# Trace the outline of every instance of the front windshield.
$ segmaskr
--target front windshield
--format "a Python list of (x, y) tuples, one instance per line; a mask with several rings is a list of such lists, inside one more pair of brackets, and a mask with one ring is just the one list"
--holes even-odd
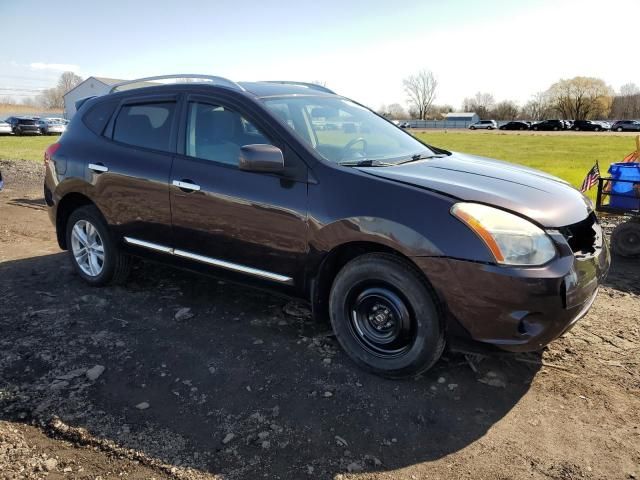
[(359, 163), (368, 161), (383, 164), (404, 161), (408, 159), (434, 155), (434, 152), (411, 136), (365, 108), (345, 99), (337, 97), (297, 97), (266, 98), (264, 101), (268, 108), (294, 131), (309, 145), (328, 160), (337, 163)]

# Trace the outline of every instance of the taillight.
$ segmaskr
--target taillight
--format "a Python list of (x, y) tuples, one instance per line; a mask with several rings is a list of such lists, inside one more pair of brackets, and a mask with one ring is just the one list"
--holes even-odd
[(47, 165), (56, 151), (60, 148), (61, 144), (59, 143), (54, 143), (47, 147), (47, 148), (44, 153), (44, 164)]

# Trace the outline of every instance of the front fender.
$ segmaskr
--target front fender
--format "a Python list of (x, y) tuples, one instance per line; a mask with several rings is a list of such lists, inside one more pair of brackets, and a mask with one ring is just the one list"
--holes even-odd
[(442, 252), (428, 239), (418, 232), (404, 225), (389, 219), (363, 216), (364, 217), (353, 217), (342, 219), (326, 225), (321, 225), (315, 222), (311, 222), (311, 228), (309, 245), (311, 250), (326, 254), (338, 246), (355, 242), (366, 242), (379, 244), (397, 251), (408, 257), (415, 256), (441, 256)]

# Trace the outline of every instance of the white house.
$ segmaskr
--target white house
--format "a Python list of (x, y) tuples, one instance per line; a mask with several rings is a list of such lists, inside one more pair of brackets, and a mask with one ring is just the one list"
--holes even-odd
[(107, 94), (113, 85), (124, 81), (124, 80), (101, 77), (94, 77), (92, 75), (62, 96), (64, 97), (65, 113), (64, 111), (65, 118), (70, 119), (73, 117), (76, 111), (75, 104), (78, 100), (92, 96), (98, 96)]
[(463, 122), (474, 123), (480, 120), (480, 117), (474, 112), (452, 112), (445, 115), (445, 120), (450, 121)]

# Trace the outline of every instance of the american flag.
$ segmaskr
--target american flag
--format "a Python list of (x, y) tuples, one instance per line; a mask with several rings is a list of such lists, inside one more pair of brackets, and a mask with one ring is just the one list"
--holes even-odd
[(598, 179), (600, 178), (600, 174), (598, 162), (597, 162), (588, 173), (582, 183), (580, 191), (585, 192), (591, 188), (598, 183)]

